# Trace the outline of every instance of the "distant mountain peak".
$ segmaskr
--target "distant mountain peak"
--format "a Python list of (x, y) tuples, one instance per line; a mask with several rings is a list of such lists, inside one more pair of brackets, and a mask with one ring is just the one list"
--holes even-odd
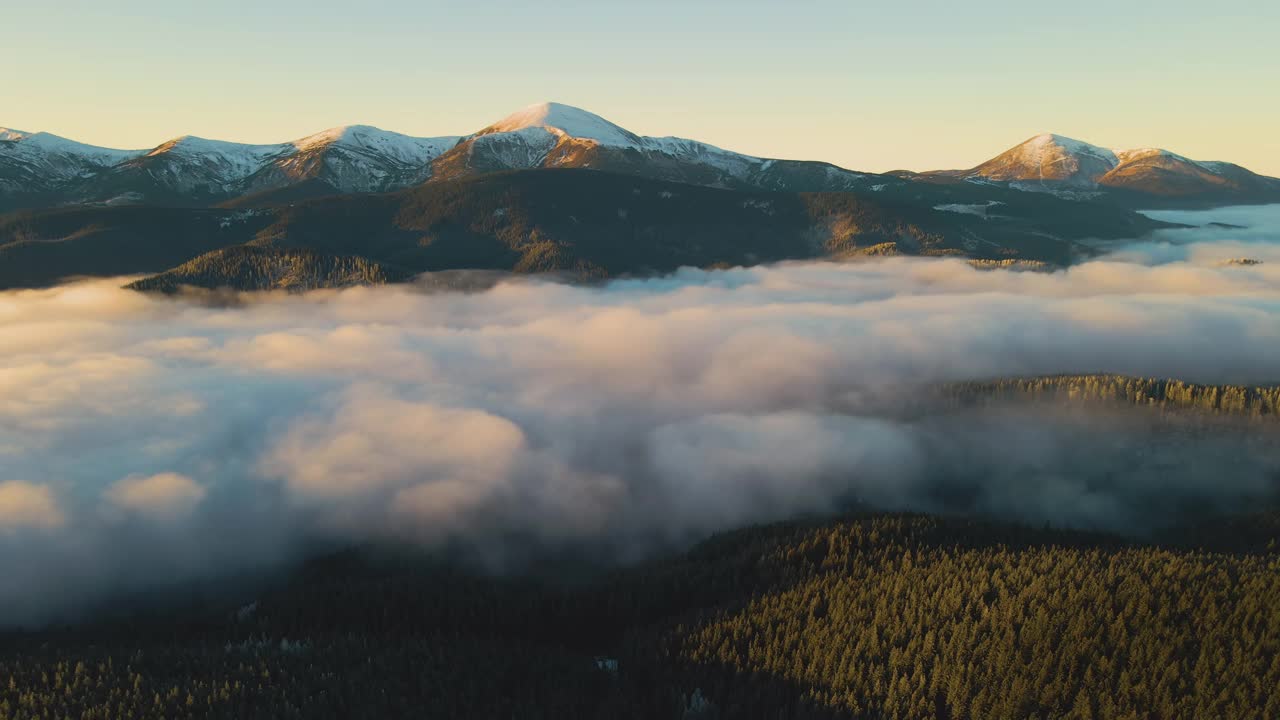
[(1103, 147), (1067, 136), (1054, 133), (1042, 133), (1023, 143), (1020, 147), (1031, 149), (1042, 152), (1054, 149), (1073, 155), (1089, 155), (1100, 158), (1114, 164), (1117, 158), (1118, 151)]
[(1056, 133), (1040, 133), (1027, 141), (1023, 144), (1040, 144), (1053, 143), (1068, 146), (1082, 146), (1095, 147), (1091, 144), (1080, 140)]
[(457, 142), (458, 136), (435, 137), (429, 138), (413, 137), (367, 125), (356, 124), (331, 128), (294, 141), (290, 144), (300, 152), (314, 151), (334, 146), (377, 152), (402, 160), (425, 163)]
[(971, 170), (968, 175), (1003, 181), (1048, 181), (1083, 187), (1092, 186), (1100, 176), (1112, 169), (1119, 162), (1114, 151), (1055, 133), (1042, 133), (1031, 138)]
[(555, 102), (543, 102), (523, 108), (481, 131), (478, 135), (518, 132), (534, 128), (545, 130), (552, 134), (593, 141), (602, 145), (627, 147), (641, 145), (641, 137), (595, 114), (577, 107)]
[(1121, 164), (1140, 159), (1155, 157), (1164, 157), (1188, 163), (1203, 164), (1162, 148), (1149, 147), (1126, 149), (1101, 147), (1090, 143), (1054, 133), (1042, 133), (1031, 138), (1007, 152), (1019, 152), (1040, 157), (1057, 152), (1073, 156), (1092, 156), (1106, 161), (1113, 168)]
[[(361, 124), (339, 126), (284, 143), (253, 145), (182, 135), (149, 149), (117, 150), (88, 145), (46, 133), (0, 128), (0, 210), (82, 203), (209, 205), (228, 202), (273, 202), (336, 193), (393, 191), (424, 183), (504, 171), (537, 168), (579, 168), (717, 188), (789, 192), (882, 191), (897, 183), (820, 162), (777, 160), (740, 154), (686, 138), (640, 136), (585, 109), (558, 102), (542, 102), (522, 108), (477, 132), (463, 136), (413, 137)], [(1037, 134), (973, 169), (908, 174), (1010, 184), (1015, 189), (1052, 192), (1078, 200), (1123, 190), (1123, 202), (1136, 204), (1150, 198), (1167, 202), (1273, 202), (1280, 197), (1280, 179), (1262, 177), (1232, 163), (1192, 160), (1160, 149), (1112, 150), (1053, 132)]]
[[(75, 158), (75, 162), (83, 162), (96, 166), (109, 165), (143, 154), (145, 150), (120, 150), (90, 145), (45, 132), (29, 132), (8, 128), (0, 128), (0, 141), (13, 142), (17, 145), (17, 155), (28, 158), (59, 156), (65, 158)], [(61, 170), (53, 172), (54, 176), (70, 172), (72, 176), (79, 176), (79, 170), (72, 170), (64, 166)]]
[(272, 144), (256, 145), (209, 139), (191, 135), (184, 135), (165, 142), (147, 154), (153, 156), (174, 151), (197, 154), (232, 155), (269, 155), (279, 153), (290, 147), (288, 144)]
[(1074, 199), (1092, 197), (1112, 191), (1128, 193), (1124, 202), (1173, 204), (1177, 203), (1274, 202), (1280, 195), (1280, 180), (1258, 175), (1240, 166), (1221, 161), (1197, 161), (1161, 148), (1116, 149), (1103, 147), (1055, 133), (1040, 133), (969, 170), (941, 171), (925, 174), (985, 181), (1008, 182), (1017, 189), (1053, 192)]
[(294, 141), (292, 145), (300, 150), (305, 150), (315, 147), (325, 146), (333, 144), (361, 144), (364, 138), (386, 136), (407, 137), (396, 133), (386, 131), (370, 125), (354, 124), (330, 128)]
[(1136, 160), (1157, 157), (1168, 158), (1183, 162), (1201, 165), (1212, 164), (1212, 162), (1202, 163), (1165, 149), (1157, 148), (1148, 147), (1119, 150), (1114, 151), (1121, 162), (1131, 162)]

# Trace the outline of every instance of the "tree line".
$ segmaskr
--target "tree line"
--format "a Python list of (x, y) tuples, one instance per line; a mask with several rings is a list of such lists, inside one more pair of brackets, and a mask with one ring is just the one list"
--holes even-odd
[(1145, 544), (1105, 535), (1016, 526), (965, 518), (875, 514), (765, 526), (716, 536), (684, 553), (588, 578), (485, 576), (437, 559), (359, 548), (315, 561), (250, 603), (211, 611), (174, 611), (0, 636), (0, 719), (437, 717), (442, 718), (785, 718), (1149, 720), (1280, 717), (1280, 556), (1275, 513), (1203, 522), (1173, 542)]
[(1107, 402), (1167, 410), (1194, 410), (1225, 415), (1274, 419), (1280, 416), (1280, 385), (1253, 386), (1197, 384), (1175, 379), (1144, 378), (1107, 374), (1065, 375), (953, 383), (944, 387), (944, 395), (959, 403), (984, 403), (1022, 399), (1080, 402)]

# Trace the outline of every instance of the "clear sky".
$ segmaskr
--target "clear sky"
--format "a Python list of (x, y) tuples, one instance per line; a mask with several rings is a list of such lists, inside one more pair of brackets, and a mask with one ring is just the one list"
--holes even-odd
[(245, 142), (280, 142), (336, 125), (363, 123), (414, 135), (466, 135), (527, 104), (550, 99), (583, 107), (641, 134), (691, 137), (756, 155), (826, 161), (870, 171), (970, 166), (1036, 133), (1050, 131), (1113, 147), (1161, 146), (1199, 159), (1227, 160), (1280, 176), (1280, 2), (1228, 0), (1022, 2), (1002, 1), (709, 0), (367, 1), (16, 0), (0, 9), (0, 126), (49, 132), (112, 147), (149, 147), (182, 133)]

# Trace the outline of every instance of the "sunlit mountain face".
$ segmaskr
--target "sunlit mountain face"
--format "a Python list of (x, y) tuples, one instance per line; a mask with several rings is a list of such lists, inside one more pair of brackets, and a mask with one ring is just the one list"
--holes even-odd
[(829, 163), (758, 158), (679, 137), (643, 137), (586, 110), (549, 101), (528, 107), (468, 135), (425, 138), (412, 137), (363, 125), (338, 127), (279, 144), (251, 145), (186, 136), (166, 141), (149, 150), (118, 150), (95, 147), (47, 134), (0, 129), (0, 209), (46, 207), (78, 203), (206, 206), (232, 202), (270, 202), (338, 193), (394, 191), (424, 183), (510, 170), (541, 168), (584, 168), (719, 188), (791, 192), (870, 191), (873, 187), (902, 186), (904, 179), (993, 181), (1024, 190), (1054, 192), (1076, 199), (1103, 198), (1135, 207), (1216, 205), (1278, 201), (1280, 182), (1227, 162), (1195, 161), (1163, 149), (1113, 150), (1054, 134), (1041, 134), (970, 170), (884, 175), (848, 170)]
[(1218, 161), (1195, 161), (1164, 149), (1109, 149), (1059, 135), (1041, 134), (971, 169), (925, 173), (899, 173), (905, 177), (938, 181), (994, 182), (1029, 191), (1045, 192), (1076, 199), (1098, 199), (1139, 208), (1180, 208), (1250, 203), (1276, 203), (1280, 180), (1256, 174), (1236, 164)]

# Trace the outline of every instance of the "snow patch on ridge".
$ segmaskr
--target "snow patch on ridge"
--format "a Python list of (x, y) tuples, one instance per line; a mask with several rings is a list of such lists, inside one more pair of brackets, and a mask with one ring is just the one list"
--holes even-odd
[(972, 215), (988, 219), (990, 210), (995, 207), (1004, 204), (998, 201), (990, 201), (984, 204), (941, 204), (933, 206), (933, 210)]

